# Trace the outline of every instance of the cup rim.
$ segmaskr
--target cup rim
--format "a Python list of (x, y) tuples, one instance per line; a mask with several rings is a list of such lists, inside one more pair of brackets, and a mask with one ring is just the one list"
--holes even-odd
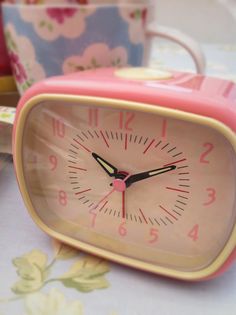
[(107, 8), (112, 7), (123, 8), (121, 7), (128, 8), (142, 8), (146, 8), (150, 6), (154, 5), (154, 1), (138, 2), (127, 3), (122, 1), (123, 2), (115, 3), (106, 3), (98, 4), (100, 3), (79, 4), (70, 4), (62, 3), (54, 4), (50, 3), (38, 4), (27, 4), (19, 3), (21, 4), (15, 3), (16, 4), (10, 3), (1, 3), (2, 9), (4, 9), (4, 7), (13, 9), (14, 8), (30, 9), (35, 8), (33, 9), (52, 8), (80, 8), (78, 9), (84, 8), (82, 9), (89, 8)]

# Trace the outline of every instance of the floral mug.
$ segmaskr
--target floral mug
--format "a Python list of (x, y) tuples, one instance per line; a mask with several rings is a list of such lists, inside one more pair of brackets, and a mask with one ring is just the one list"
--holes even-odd
[(35, 5), (13, 4), (3, 3), (3, 13), (5, 37), (13, 71), (18, 88), (21, 94), (34, 83), (48, 77), (80, 71), (93, 68), (114, 66), (119, 67), (126, 65), (135, 66), (147, 65), (150, 53), (150, 39), (156, 36), (166, 37), (179, 43), (189, 51), (193, 58), (198, 72), (204, 72), (204, 57), (197, 43), (191, 39), (162, 28), (150, 23), (150, 14), (153, 10), (153, 6), (147, 0), (137, 2), (126, 2), (106, 4), (100, 4), (92, 3), (84, 5), (78, 4), (47, 4)]
[[(0, 77), (3, 76), (5, 76), (11, 74), (10, 60), (7, 54), (7, 51), (5, 43), (3, 31), (2, 24), (2, 19), (1, 6), (0, 9)], [(1, 4), (1, 0), (0, 2)]]

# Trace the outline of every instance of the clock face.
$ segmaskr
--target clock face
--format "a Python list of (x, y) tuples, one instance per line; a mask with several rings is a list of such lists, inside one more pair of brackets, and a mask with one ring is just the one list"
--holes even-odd
[(187, 271), (200, 270), (213, 262), (222, 250), (230, 237), (235, 221), (235, 176), (231, 176), (236, 173), (235, 153), (231, 144), (219, 131), (203, 123), (177, 118), (171, 114), (165, 115), (152, 106), (146, 106), (153, 109), (146, 111), (142, 108), (126, 108), (115, 106), (94, 106), (85, 102), (80, 104), (74, 102), (48, 101), (33, 107), (26, 121), (22, 142), (24, 179), (26, 183), (29, 197), (36, 213), (49, 228), (71, 238), (107, 251), (145, 262), (178, 270)]

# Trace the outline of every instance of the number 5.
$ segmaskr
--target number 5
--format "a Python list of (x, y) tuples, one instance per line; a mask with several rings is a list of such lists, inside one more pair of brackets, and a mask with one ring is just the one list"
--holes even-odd
[(149, 243), (155, 243), (158, 239), (158, 230), (153, 228), (151, 228), (150, 231), (150, 236), (152, 237), (149, 241)]

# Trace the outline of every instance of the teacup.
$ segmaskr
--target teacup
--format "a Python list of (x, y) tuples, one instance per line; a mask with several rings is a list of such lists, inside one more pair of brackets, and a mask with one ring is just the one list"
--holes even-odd
[[(36, 5), (14, 4), (3, 4), (3, 13), (5, 37), (13, 71), (19, 91), (21, 94), (35, 82), (51, 76), (70, 73), (93, 68), (114, 66), (119, 67), (127, 65), (134, 66), (147, 65), (149, 61), (151, 40), (156, 36), (160, 36), (174, 40), (188, 50), (193, 58), (198, 72), (204, 72), (204, 58), (198, 44), (191, 39), (180, 34), (150, 23), (152, 22), (150, 16), (153, 11), (153, 5), (144, 0), (125, 2), (112, 0), (105, 4), (94, 0), (90, 3), (81, 4), (73, 4), (74, 0), (56, 0), (65, 4), (40, 4)], [(24, 0), (30, 2), (45, 2), (38, 0)], [(82, 0), (76, 1), (80, 3)]]
[(10, 60), (7, 54), (7, 51), (4, 38), (2, 23), (2, 19), (1, 6), (0, 7), (0, 76), (5, 76), (10, 74), (11, 72)]

